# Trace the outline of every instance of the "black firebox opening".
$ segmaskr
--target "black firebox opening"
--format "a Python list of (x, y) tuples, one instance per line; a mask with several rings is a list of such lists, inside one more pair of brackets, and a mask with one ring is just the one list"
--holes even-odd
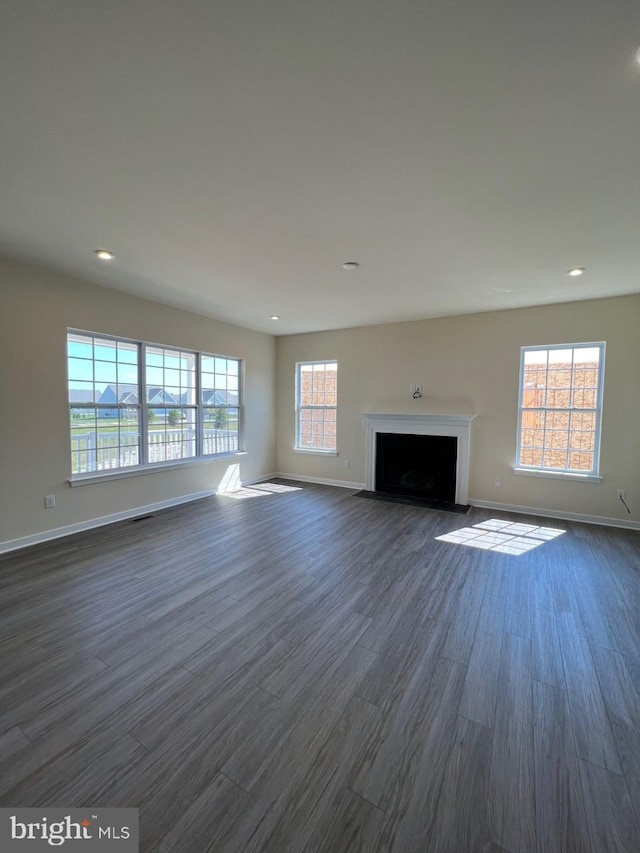
[(423, 499), (428, 499), (454, 503), (455, 499), (457, 457), (457, 438), (450, 436), (377, 433), (376, 450), (376, 491)]

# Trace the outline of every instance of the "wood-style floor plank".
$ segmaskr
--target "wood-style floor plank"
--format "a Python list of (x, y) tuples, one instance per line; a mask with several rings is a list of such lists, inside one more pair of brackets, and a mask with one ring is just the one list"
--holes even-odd
[(492, 729), (494, 723), (495, 711), (497, 697), (503, 634), (499, 633), (484, 633), (478, 630), (475, 637), (472, 653), (466, 675), (463, 696), (460, 708), (460, 714), (467, 718)]
[(490, 729), (459, 716), (453, 744), (447, 765), (434, 822), (427, 849), (436, 850), (440, 853), (460, 853), (464, 851), (483, 851), (488, 843), (488, 830), (486, 822), (486, 803), (492, 744), (492, 734)]
[(596, 671), (593, 662), (591, 648), (586, 638), (580, 631), (573, 614), (566, 612), (558, 613), (558, 624), (563, 664), (568, 693), (568, 700), (572, 718), (578, 756), (617, 773), (622, 771), (610, 724)]
[(593, 647), (592, 652), (606, 705), (623, 771), (637, 815), (640, 817), (640, 697), (636, 691), (623, 658), (621, 654), (603, 648)]
[(503, 643), (499, 678), (496, 717), (493, 733), (493, 744), (488, 796), (488, 821), (491, 840), (514, 853), (535, 850), (536, 831), (535, 826), (531, 656), (531, 641), (512, 634), (506, 634)]
[[(134, 525), (124, 522), (0, 557), (0, 806), (127, 806), (140, 808), (141, 850), (225, 853), (535, 853), (640, 851), (638, 819), (640, 780), (640, 563), (637, 533), (471, 508), (467, 516), (359, 499), (348, 489), (277, 481), (166, 510)], [(435, 537), (491, 519), (563, 528), (565, 533), (520, 556), (457, 545)]]
[(630, 853), (637, 850), (640, 837), (640, 825), (632, 804), (624, 777), (583, 760), (578, 761), (585, 805), (586, 823), (592, 851), (599, 853)]
[(565, 691), (538, 681), (533, 682), (533, 705), (535, 773), (536, 827), (537, 853), (581, 853), (589, 848), (578, 762), (573, 745), (573, 734), (569, 710)]

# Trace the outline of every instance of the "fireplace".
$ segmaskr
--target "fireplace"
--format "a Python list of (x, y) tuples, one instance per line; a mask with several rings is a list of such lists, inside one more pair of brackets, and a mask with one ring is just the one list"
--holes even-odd
[[(404, 494), (409, 497), (438, 500), (463, 505), (467, 504), (468, 493), (470, 425), (475, 415), (459, 414), (391, 413), (363, 413), (362, 422), (367, 431), (366, 440), (365, 490), (401, 494), (398, 489), (405, 489)], [(425, 438), (436, 439), (431, 445), (421, 442)], [(387, 448), (391, 451), (389, 461), (386, 457)]]
[(376, 458), (375, 491), (412, 498), (424, 499), (454, 503), (455, 499), (457, 456), (457, 438), (453, 436), (431, 435), (412, 435), (378, 432), (376, 439)]

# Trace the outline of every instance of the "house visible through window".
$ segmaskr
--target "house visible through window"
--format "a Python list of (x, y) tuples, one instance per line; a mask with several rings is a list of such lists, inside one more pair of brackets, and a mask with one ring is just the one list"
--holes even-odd
[(337, 375), (337, 361), (322, 361), (296, 363), (296, 449), (317, 451), (336, 452)]
[(553, 472), (597, 475), (599, 467), (599, 443), (602, 403), (605, 343), (586, 343), (548, 347), (522, 347), (521, 352), (519, 421), (517, 456), (517, 467)]
[(240, 390), (241, 362), (236, 359), (158, 346), (135, 341), (113, 339), (82, 332), (69, 331), (67, 339), (72, 476), (238, 451), (240, 447)]

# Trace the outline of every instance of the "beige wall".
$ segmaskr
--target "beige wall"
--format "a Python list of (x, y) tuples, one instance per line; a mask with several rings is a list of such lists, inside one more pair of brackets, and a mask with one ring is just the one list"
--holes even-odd
[[(275, 471), (275, 337), (129, 296), (45, 270), (7, 262), (0, 262), (0, 543), (124, 511), (138, 507), (216, 488), (230, 463), (240, 462), (240, 477), (245, 480)], [(67, 484), (70, 473), (70, 448), (66, 394), (66, 327), (219, 353), (245, 359), (246, 456), (206, 463), (73, 488)], [(43, 497), (55, 493), (56, 509), (45, 511)]]
[[(365, 435), (360, 416), (363, 411), (417, 412), (422, 411), (473, 412), (469, 499), (602, 517), (639, 520), (640, 510), (640, 295), (438, 319), (283, 337), (278, 339), (278, 410), (277, 465), (280, 472), (341, 481), (364, 482)], [(597, 341), (607, 341), (600, 484), (562, 481), (514, 475), (518, 390), (519, 352), (520, 346)], [(338, 458), (294, 454), (294, 366), (296, 361), (338, 359)], [(628, 516), (616, 497), (616, 488), (624, 488), (634, 515)], [(424, 397), (420, 402), (410, 399), (409, 384), (421, 383)], [(500, 487), (494, 486), (494, 477), (503, 479)], [(349, 469), (343, 468), (346, 458), (352, 463)]]

